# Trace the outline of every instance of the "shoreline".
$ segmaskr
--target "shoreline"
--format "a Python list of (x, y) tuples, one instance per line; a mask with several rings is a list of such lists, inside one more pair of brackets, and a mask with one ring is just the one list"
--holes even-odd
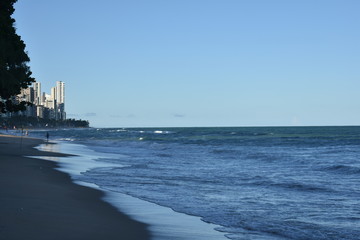
[(72, 156), (66, 154), (40, 151), (34, 148), (46, 142), (40, 139), (4, 135), (0, 135), (0, 213), (0, 239), (82, 239), (113, 239), (146, 240), (150, 239), (149, 226), (143, 223), (133, 220), (108, 203), (102, 200), (104, 193), (99, 190), (75, 184), (68, 175), (55, 169), (59, 167), (56, 162), (46, 161), (35, 158), (39, 156), (61, 157)]
[(110, 158), (115, 157), (110, 153), (98, 152), (86, 145), (77, 143), (62, 141), (55, 141), (58, 144), (52, 145), (43, 144), (36, 148), (43, 151), (48, 151), (70, 153), (74, 155), (71, 157), (38, 157), (45, 160), (57, 162), (60, 167), (56, 169), (70, 175), (73, 182), (77, 184), (100, 190), (105, 194), (103, 200), (107, 202), (123, 213), (135, 220), (145, 223), (150, 231), (152, 240), (184, 239), (213, 240), (227, 239), (224, 232), (215, 230), (222, 226), (209, 223), (202, 220), (200, 216), (189, 215), (185, 213), (178, 212), (169, 207), (161, 205), (114, 190), (107, 189), (96, 183), (82, 179), (82, 173), (89, 171), (94, 168), (117, 168), (123, 166), (113, 163), (105, 163), (98, 160), (102, 158)]

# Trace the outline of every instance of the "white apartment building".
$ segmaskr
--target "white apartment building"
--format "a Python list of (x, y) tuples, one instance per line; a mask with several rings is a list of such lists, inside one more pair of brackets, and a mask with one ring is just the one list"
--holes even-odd
[(43, 105), (43, 101), (41, 89), (41, 84), (40, 82), (36, 82), (33, 84), (34, 94), (34, 98), (35, 96), (34, 103), (36, 105)]
[(61, 81), (57, 81), (56, 84), (55, 90), (56, 92), (56, 97), (55, 99), (57, 100), (58, 104), (64, 104), (65, 102), (65, 83)]

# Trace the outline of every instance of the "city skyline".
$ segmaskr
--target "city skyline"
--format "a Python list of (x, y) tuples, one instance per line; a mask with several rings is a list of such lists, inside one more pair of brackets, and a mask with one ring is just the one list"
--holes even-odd
[(41, 82), (36, 81), (30, 87), (21, 90), (21, 93), (17, 97), (19, 101), (25, 101), (29, 102), (33, 104), (32, 106), (28, 106), (25, 112), (14, 113), (31, 117), (37, 117), (47, 119), (66, 120), (65, 101), (65, 83), (61, 81), (56, 81), (56, 86), (51, 88), (50, 94), (42, 91), (41, 86)]

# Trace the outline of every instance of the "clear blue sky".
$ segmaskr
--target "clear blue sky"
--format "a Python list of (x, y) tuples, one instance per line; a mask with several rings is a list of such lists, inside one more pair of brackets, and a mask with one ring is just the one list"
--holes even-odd
[(360, 125), (360, 1), (356, 0), (137, 0), (63, 0), (59, 1), (39, 0), (19, 0), (15, 7), (17, 32), (25, 42), (31, 59), (30, 66), (34, 76), (47, 93), (57, 80), (66, 82), (66, 109), (68, 117), (87, 119), (96, 127), (243, 126), (341, 125)]

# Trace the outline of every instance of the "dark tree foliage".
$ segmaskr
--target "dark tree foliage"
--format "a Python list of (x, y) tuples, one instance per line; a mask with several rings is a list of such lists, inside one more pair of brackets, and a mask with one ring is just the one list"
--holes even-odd
[(13, 129), (13, 127), (20, 128), (33, 129), (60, 128), (88, 128), (90, 123), (86, 120), (82, 120), (68, 119), (64, 120), (46, 119), (34, 117), (20, 116), (13, 116), (15, 117), (8, 118), (0, 117), (0, 129)]
[(18, 103), (14, 96), (20, 93), (22, 88), (26, 88), (36, 80), (31, 77), (32, 72), (27, 64), (30, 60), (25, 50), (25, 43), (22, 41), (20, 36), (16, 34), (15, 21), (11, 16), (14, 12), (14, 5), (17, 0), (0, 0), (0, 99), (1, 97), (0, 106), (0, 112), (13, 112), (25, 110), (25, 106), (29, 103), (24, 102)]

